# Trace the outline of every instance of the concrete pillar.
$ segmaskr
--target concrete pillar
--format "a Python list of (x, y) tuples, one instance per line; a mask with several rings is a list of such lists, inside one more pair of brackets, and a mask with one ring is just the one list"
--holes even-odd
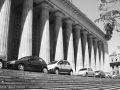
[(92, 34), (88, 34), (88, 47), (89, 51), (88, 49), (89, 53), (89, 67), (91, 67), (91, 60), (92, 60), (91, 58), (92, 54), (91, 56), (92, 52), (91, 54), (92, 50), (93, 41), (93, 37)]
[(105, 53), (104, 61), (105, 59), (104, 64), (104, 71), (107, 72), (108, 71), (109, 73), (110, 69), (110, 61), (109, 56), (107, 52), (103, 52)]
[(102, 46), (103, 54), (103, 58), (104, 66), (104, 70), (105, 72), (109, 72), (110, 70), (110, 62), (111, 62), (109, 58), (108, 49), (108, 44), (103, 42)]
[(21, 25), (23, 26), (21, 26), (22, 32), (21, 39), (19, 49), (18, 59), (26, 56), (31, 56), (32, 54), (32, 26), (33, 12), (33, 0), (24, 0), (23, 10), (22, 17), (22, 21)]
[(99, 67), (100, 71), (102, 68), (102, 64), (101, 61), (102, 63), (101, 59), (102, 60), (101, 56), (102, 46), (102, 42), (100, 41), (98, 41), (98, 46), (99, 58)]
[(75, 68), (74, 55), (74, 51), (73, 40), (72, 27), (73, 22), (70, 18), (66, 18), (64, 21), (64, 29), (63, 33), (64, 37), (64, 59), (69, 61), (72, 66), (72, 67), (75, 72)]
[(94, 71), (96, 68), (95, 61), (94, 48), (92, 44), (91, 55), (91, 67)]
[(101, 70), (104, 70), (104, 66), (103, 59), (103, 52), (101, 50)]
[(100, 66), (99, 61), (99, 53), (98, 48), (97, 46), (96, 58), (96, 70), (100, 70), (100, 67), (99, 64)]
[(85, 56), (86, 58), (85, 53), (86, 48), (87, 36), (88, 32), (86, 30), (82, 30), (81, 33), (81, 41), (82, 45), (81, 43), (82, 47), (82, 54), (83, 62), (83, 67), (86, 67), (84, 65), (85, 65), (84, 61), (85, 63)]
[(82, 27), (77, 24), (75, 26), (74, 24), (73, 30), (73, 34), (74, 48), (74, 52), (75, 66), (75, 70), (77, 71), (81, 68), (83, 68), (82, 56), (82, 52), (81, 43), (80, 31)]
[(47, 62), (45, 63), (49, 63), (50, 61), (50, 43), (49, 28), (49, 13), (50, 5), (48, 3), (44, 2), (43, 1), (40, 5), (40, 12), (41, 10), (40, 14), (40, 18), (38, 22), (37, 28), (40, 32), (39, 36), (41, 36), (37, 39), (39, 40), (37, 44), (39, 44), (37, 46), (41, 48), (37, 49), (40, 51), (36, 52), (40, 55), (38, 56), (42, 58)]
[(9, 27), (10, 13), (11, 4), (11, 0), (2, 0), (0, 6), (1, 4), (0, 9), (0, 57), (4, 57), (7, 58), (7, 45), (8, 35)]
[(53, 33), (54, 37), (53, 40), (54, 38), (53, 43), (53, 53), (54, 51), (53, 55), (54, 53), (53, 57), (54, 55), (54, 60), (57, 60), (64, 59), (64, 55), (63, 46), (63, 36), (62, 23), (62, 18), (64, 15), (59, 11), (55, 11), (54, 14), (54, 32), (53, 30), (54, 35)]
[(96, 65), (97, 56), (96, 58), (97, 55), (97, 40), (98, 42), (97, 38), (93, 38), (93, 46), (94, 50), (95, 62), (95, 70), (97, 66)]
[(89, 61), (89, 55), (88, 46), (88, 42), (86, 42), (85, 55), (84, 63), (84, 67), (89, 68), (90, 66), (90, 61), (89, 63), (90, 59)]
[(104, 43), (102, 41), (102, 45), (100, 46), (102, 46), (101, 53), (102, 56), (101, 56), (103, 60), (103, 69), (104, 71), (105, 59), (105, 54)]

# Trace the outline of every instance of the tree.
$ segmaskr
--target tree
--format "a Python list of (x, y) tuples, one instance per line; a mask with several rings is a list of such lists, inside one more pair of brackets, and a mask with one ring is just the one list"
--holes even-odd
[[(103, 13), (100, 14), (100, 18), (96, 19), (95, 22), (101, 22), (99, 21), (103, 22), (104, 28), (105, 32), (106, 30), (106, 34), (105, 38), (108, 40), (112, 37), (113, 31), (113, 30), (117, 30), (115, 31), (120, 32), (119, 28), (120, 26), (119, 19), (120, 21), (120, 0), (100, 0), (99, 10)], [(119, 4), (117, 8), (116, 5), (118, 4)]]

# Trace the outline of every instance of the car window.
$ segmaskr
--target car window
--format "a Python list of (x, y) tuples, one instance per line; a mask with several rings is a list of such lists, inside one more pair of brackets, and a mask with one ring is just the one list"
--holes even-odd
[(65, 61), (65, 65), (69, 65), (71, 64), (67, 61)]
[(58, 64), (64, 64), (63, 61), (59, 61)]
[(95, 73), (99, 73), (101, 71), (95, 71)]
[(38, 60), (42, 62), (43, 62), (43, 59), (39, 58), (40, 59), (36, 59)]
[(83, 71), (88, 69), (86, 68), (82, 68), (84, 69), (80, 69), (79, 71)]
[(35, 59), (30, 58), (27, 60), (32, 61)]
[(92, 71), (94, 71), (90, 68), (87, 70)]

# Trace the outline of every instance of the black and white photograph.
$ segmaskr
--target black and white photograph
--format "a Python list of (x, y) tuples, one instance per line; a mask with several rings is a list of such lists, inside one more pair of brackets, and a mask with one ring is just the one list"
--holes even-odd
[(0, 0), (0, 90), (120, 90), (120, 0)]

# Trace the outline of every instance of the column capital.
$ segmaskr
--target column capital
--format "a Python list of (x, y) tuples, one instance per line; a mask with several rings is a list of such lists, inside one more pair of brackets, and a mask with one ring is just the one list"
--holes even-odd
[(98, 42), (98, 45), (102, 45), (102, 41), (100, 39)]
[(72, 19), (68, 17), (69, 18), (66, 18), (65, 17), (64, 22), (69, 24), (73, 24), (73, 20)]
[(82, 32), (80, 33), (87, 35), (88, 33), (88, 31), (84, 29), (80, 31)]
[(79, 30), (83, 29), (81, 28), (83, 27), (78, 24), (76, 24), (72, 26), (74, 27), (72, 28)]
[(94, 36), (93, 41), (97, 41), (96, 42), (99, 40), (95, 37)]
[(59, 17), (61, 17), (61, 19), (64, 15), (64, 13), (60, 12), (62, 11), (56, 10), (53, 12), (54, 16)]
[(44, 1), (39, 4), (40, 8), (44, 9), (48, 9), (52, 8), (52, 4), (51, 6), (48, 2)]
[(93, 38), (93, 35), (89, 33), (88, 36), (88, 38)]

